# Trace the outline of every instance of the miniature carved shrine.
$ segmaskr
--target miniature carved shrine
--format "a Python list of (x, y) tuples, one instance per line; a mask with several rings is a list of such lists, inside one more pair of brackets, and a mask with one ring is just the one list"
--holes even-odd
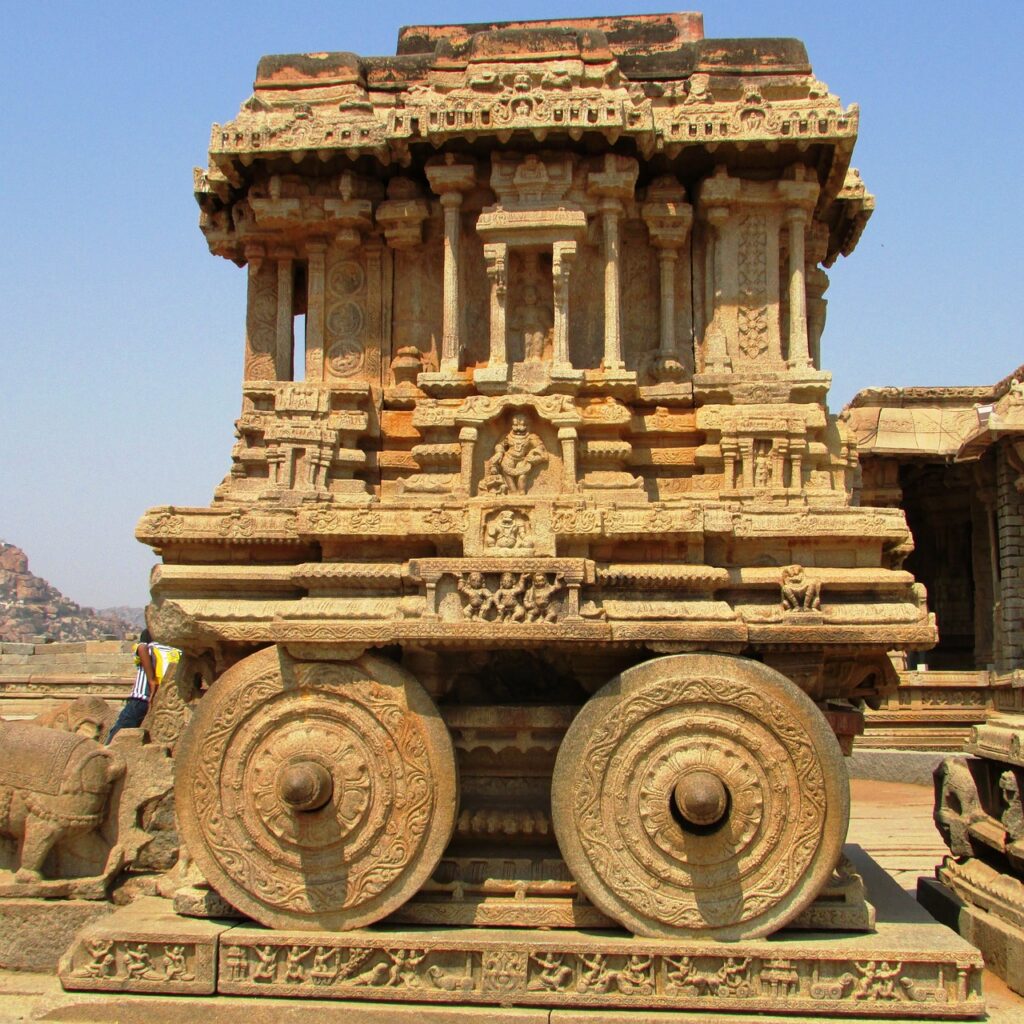
[[(797, 40), (704, 40), (701, 15), (678, 15), (402, 29), (395, 58), (326, 53), (264, 58), (237, 119), (213, 128), (209, 167), (194, 180), (209, 249), (245, 268), (248, 280), (242, 409), (230, 469), (209, 508), (152, 508), (136, 532), (163, 557), (154, 574), (150, 629), (185, 652), (181, 671), (214, 680), (198, 701), (170, 687), (157, 714), (176, 759), (176, 803), (183, 853), (175, 905), (192, 931), (85, 932), (61, 968), (66, 985), (134, 991), (197, 991), (499, 1005), (672, 1008), (961, 1017), (981, 1014), (979, 958), (955, 938), (909, 953), (876, 937), (858, 868), (842, 855), (850, 805), (843, 756), (862, 724), (861, 708), (896, 684), (889, 652), (925, 650), (936, 641), (923, 590), (901, 564), (912, 546), (902, 510), (855, 506), (856, 449), (824, 404), (830, 377), (820, 366), (828, 266), (853, 250), (874, 202), (850, 164), (859, 118), (816, 78)], [(764, 939), (782, 928), (839, 931), (779, 946)]]

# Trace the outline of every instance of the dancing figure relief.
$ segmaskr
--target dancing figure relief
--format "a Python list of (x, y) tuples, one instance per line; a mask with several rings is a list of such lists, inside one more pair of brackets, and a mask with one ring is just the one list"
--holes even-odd
[(548, 463), (549, 456), (539, 436), (529, 431), (529, 419), (525, 413), (515, 413), (512, 418), (510, 429), (495, 447), (494, 454), (486, 461), (484, 477), (479, 488), (485, 492), (503, 494), (526, 494), (532, 481), (531, 477), (537, 467)]

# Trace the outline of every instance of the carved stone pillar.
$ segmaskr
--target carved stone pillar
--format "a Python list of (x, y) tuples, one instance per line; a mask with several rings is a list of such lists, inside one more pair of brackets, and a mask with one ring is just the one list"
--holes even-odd
[(563, 467), (563, 490), (567, 492), (574, 492), (577, 488), (577, 477), (576, 454), (578, 433), (575, 427), (561, 427), (558, 431), (558, 438), (561, 444)]
[(755, 462), (754, 455), (755, 445), (752, 439), (749, 438), (738, 441), (741, 458), (742, 474), (742, 487), (749, 489), (753, 489), (755, 480)]
[(787, 438), (780, 438), (774, 443), (771, 453), (772, 488), (777, 491), (784, 491), (785, 481), (785, 469), (789, 453), (789, 442)]
[(552, 375), (556, 377), (582, 376), (582, 370), (574, 373), (569, 350), (569, 283), (571, 267), (577, 253), (577, 242), (563, 241), (553, 243), (552, 273), (553, 277), (553, 346)]
[(736, 466), (739, 455), (739, 447), (735, 439), (723, 439), (720, 444), (723, 460), (723, 485), (725, 490), (733, 490), (736, 486)]
[(319, 240), (310, 240), (305, 244), (308, 257), (307, 302), (305, 349), (305, 380), (319, 382), (323, 376), (324, 337), (325, 333), (325, 254), (327, 246), (326, 241)]
[(506, 311), (508, 260), (508, 245), (503, 242), (484, 244), (484, 255), (490, 287), (489, 354), (487, 367), (476, 368), (473, 373), (474, 382), (485, 387), (489, 384), (503, 389), (508, 379), (507, 334)]
[(461, 230), (460, 220), (461, 194), (457, 192), (448, 192), (441, 196), (441, 203), (444, 210), (444, 269), (442, 347), (440, 365), (441, 373), (454, 373), (458, 371), (461, 354), (461, 334), (459, 286), (460, 282), (459, 249)]
[(605, 371), (614, 371), (623, 369), (621, 337), (619, 239), (619, 226), (621, 215), (621, 205), (618, 201), (606, 199), (600, 204), (603, 228), (605, 269), (604, 278), (604, 355), (602, 364)]
[(270, 483), (276, 487), (288, 488), (290, 482), (283, 476), (282, 471), (284, 468), (285, 454), (277, 444), (267, 448), (266, 457), (269, 468)]
[(624, 370), (621, 334), (620, 223), (624, 210), (623, 201), (633, 197), (639, 166), (635, 159), (608, 153), (603, 158), (600, 170), (589, 174), (587, 188), (589, 193), (600, 199), (598, 207), (602, 220), (605, 265), (604, 284), (604, 356), (602, 364), (605, 373), (622, 377)]
[(648, 190), (647, 199), (642, 208), (642, 216), (647, 225), (652, 245), (658, 249), (660, 281), (660, 325), (657, 376), (667, 379), (679, 378), (683, 368), (679, 362), (676, 335), (676, 266), (679, 252), (687, 240), (692, 219), (692, 208), (685, 202), (686, 192), (674, 177), (666, 176), (655, 181)]
[(266, 263), (264, 246), (251, 243), (245, 246), (248, 274), (246, 332), (246, 345), (244, 365), (244, 379), (248, 381), (273, 379), (275, 364), (274, 353), (276, 349), (276, 280), (269, 280), (271, 269)]
[(275, 356), (275, 375), (277, 380), (292, 380), (294, 336), (294, 285), (293, 260), (291, 252), (280, 252), (275, 255), (277, 263), (277, 277), (278, 283)]
[[(791, 370), (804, 371), (813, 369), (807, 319), (807, 230), (811, 224), (811, 246), (812, 252), (827, 245), (827, 235), (823, 240), (817, 225), (812, 225), (812, 216), (820, 190), (816, 177), (812, 171), (802, 164), (796, 164), (786, 178), (776, 182), (776, 194), (784, 205), (789, 238), (789, 278), (788, 287), (789, 309), (789, 356), (787, 364)], [(823, 258), (824, 252), (815, 258)]]
[(829, 286), (828, 274), (819, 266), (827, 257), (829, 232), (827, 224), (812, 220), (808, 229), (805, 259), (805, 271), (809, 358), (813, 367), (821, 369), (821, 339), (825, 325), (828, 303), (823, 296)]
[(461, 448), (459, 492), (466, 496), (470, 495), (472, 488), (473, 462), (473, 455), (478, 436), (478, 428), (471, 426), (463, 426), (459, 434), (459, 441)]
[(803, 473), (803, 457), (807, 446), (805, 441), (794, 440), (791, 444), (790, 449), (790, 489), (797, 492), (802, 491), (803, 483), (802, 475)]
[(812, 368), (809, 352), (806, 307), (805, 256), (805, 232), (808, 214), (801, 208), (791, 208), (786, 213), (789, 241), (789, 367), (796, 370)]
[(427, 166), (426, 173), (433, 190), (439, 194), (444, 216), (444, 256), (442, 342), (440, 373), (444, 376), (453, 376), (458, 373), (462, 350), (459, 252), (461, 232), (461, 209), (463, 194), (475, 185), (476, 178), (474, 165), (458, 163), (454, 154), (447, 154), (441, 161)]
[(725, 331), (722, 322), (724, 314), (724, 267), (722, 231), (730, 215), (727, 207), (714, 207), (707, 210), (706, 217), (708, 226), (707, 239), (707, 274), (711, 282), (711, 309), (707, 312), (708, 324), (705, 332), (704, 349), (704, 373), (725, 373), (732, 370)]

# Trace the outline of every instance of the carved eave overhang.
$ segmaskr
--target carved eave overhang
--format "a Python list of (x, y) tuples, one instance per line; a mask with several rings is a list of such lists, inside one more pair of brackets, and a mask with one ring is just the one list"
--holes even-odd
[[(823, 262), (826, 267), (832, 267), (839, 255), (848, 256), (853, 252), (875, 207), (875, 196), (868, 192), (857, 169), (848, 167), (849, 157), (847, 152), (843, 183), (834, 200), (823, 211), (823, 218), (829, 227), (827, 254)], [(836, 169), (841, 164), (841, 160), (836, 160)]]
[(1011, 459), (1024, 481), (1024, 384), (1021, 378), (1013, 380), (1009, 390), (993, 403), (979, 406), (973, 411), (977, 419), (975, 430), (965, 439), (956, 456), (957, 461), (965, 462), (980, 459), (992, 445), (1002, 440), (1008, 441), (1011, 454)]
[(793, 39), (705, 40), (699, 16), (686, 14), (555, 22), (403, 29), (397, 56), (362, 58), (346, 52), (271, 56), (260, 61), (254, 92), (233, 121), (212, 127), (209, 170), (197, 172), (195, 190), (212, 250), (237, 259), (221, 236), (231, 230), (217, 214), (246, 192), (255, 165), (278, 175), (303, 162), (331, 163), (335, 172), (367, 158), (384, 166), (411, 163), (415, 146), (439, 147), (454, 140), (467, 145), (484, 138), (500, 146), (519, 133), (540, 141), (555, 133), (576, 140), (597, 133), (610, 144), (627, 139), (644, 158), (663, 152), (672, 160), (685, 150), (720, 150), (717, 163), (753, 146), (782, 151), (780, 161), (805, 152), (823, 186), (818, 211), (829, 211), (835, 238), (829, 252), (851, 251), (874, 200), (849, 188), (847, 172), (859, 121), (856, 105), (846, 109), (813, 75), (803, 44)]

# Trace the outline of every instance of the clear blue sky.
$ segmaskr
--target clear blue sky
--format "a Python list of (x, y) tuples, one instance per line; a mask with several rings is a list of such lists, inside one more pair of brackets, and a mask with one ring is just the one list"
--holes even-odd
[[(144, 604), (152, 553), (133, 540), (134, 523), (147, 506), (205, 504), (228, 468), (233, 421), (239, 413), (245, 272), (207, 253), (191, 192), (192, 167), (205, 164), (210, 122), (230, 120), (249, 94), (257, 60), (262, 54), (328, 50), (392, 54), (400, 24), (662, 11), (669, 5), (569, 0), (562, 2), (390, 4), (250, 2), (3, 2), (2, 135), (4, 158), (0, 164), (2, 399), (0, 403), (0, 537), (27, 550), (33, 570), (85, 605)], [(832, 270), (823, 363), (835, 374), (830, 406), (836, 410), (865, 385), (992, 383), (1021, 362), (1019, 254), (1023, 3), (961, 5), (877, 0), (743, 3), (717, 0), (704, 11), (707, 36), (795, 36), (805, 41), (815, 72), (845, 101), (862, 105), (861, 135), (854, 161), (878, 199), (877, 211), (853, 257)]]

